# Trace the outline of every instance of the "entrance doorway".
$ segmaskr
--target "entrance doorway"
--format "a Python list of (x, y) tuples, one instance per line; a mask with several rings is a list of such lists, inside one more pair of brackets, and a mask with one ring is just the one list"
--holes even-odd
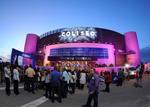
[(97, 62), (93, 61), (50, 61), (50, 65), (53, 65), (51, 66), (56, 65), (57, 66), (61, 69), (65, 68), (68, 69), (75, 70), (73, 69), (82, 70), (90, 69), (94, 67), (95, 67), (95, 63)]

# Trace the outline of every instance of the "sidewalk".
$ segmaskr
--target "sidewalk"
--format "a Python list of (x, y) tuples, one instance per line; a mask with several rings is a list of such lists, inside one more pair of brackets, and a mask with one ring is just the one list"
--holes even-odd
[[(3, 90), (5, 90), (5, 83), (0, 83), (0, 91)], [(19, 83), (19, 88), (24, 88), (24, 83)], [(13, 83), (11, 83), (10, 88), (12, 91), (13, 87)]]
[(5, 83), (3, 82), (4, 83), (0, 83), (0, 87), (5, 87)]

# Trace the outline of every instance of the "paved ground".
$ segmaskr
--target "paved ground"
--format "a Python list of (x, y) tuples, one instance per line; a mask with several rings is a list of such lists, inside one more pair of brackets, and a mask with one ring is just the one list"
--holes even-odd
[[(143, 88), (137, 88), (133, 87), (133, 84), (135, 80), (132, 80), (128, 82), (125, 82), (122, 87), (116, 87), (115, 85), (111, 85), (111, 92), (109, 93), (100, 92), (99, 97), (99, 107), (150, 107), (150, 77), (146, 77), (146, 79), (144, 79), (143, 86)], [(81, 107), (82, 104), (85, 104), (88, 95), (87, 94), (87, 90), (86, 88), (83, 90), (76, 90), (76, 93), (73, 95), (69, 95), (67, 99), (63, 99), (61, 104), (56, 101), (55, 103), (51, 103), (51, 101), (42, 96), (44, 92), (41, 90), (39, 90), (34, 94), (26, 92), (22, 89), (20, 89), (20, 92), (21, 94), (17, 96), (12, 93), (10, 96), (6, 96), (4, 92), (4, 90), (0, 90), (0, 107), (41, 107)], [(104, 87), (102, 84), (101, 89), (105, 88)]]

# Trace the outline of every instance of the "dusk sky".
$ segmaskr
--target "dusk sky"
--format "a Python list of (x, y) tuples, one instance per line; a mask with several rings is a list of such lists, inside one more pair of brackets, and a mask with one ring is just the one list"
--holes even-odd
[(11, 48), (15, 48), (22, 51), (24, 50), (24, 45), (27, 32), (28, 33), (34, 33), (40, 35), (51, 30), (60, 28), (79, 27), (97, 27), (109, 29), (119, 32), (123, 34), (129, 31), (135, 31), (137, 32), (140, 49), (147, 46), (150, 46), (150, 0), (0, 0), (0, 55), (6, 56), (11, 54)]

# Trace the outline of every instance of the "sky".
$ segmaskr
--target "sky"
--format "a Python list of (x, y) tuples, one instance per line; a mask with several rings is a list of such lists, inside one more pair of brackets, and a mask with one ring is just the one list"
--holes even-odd
[(27, 33), (34, 33), (40, 35), (46, 32), (60, 28), (81, 27), (79, 26), (86, 27), (98, 27), (113, 30), (123, 34), (129, 31), (135, 31), (138, 37), (139, 45), (141, 49), (145, 47), (150, 46), (150, 8), (150, 0), (0, 0), (0, 55), (7, 56), (11, 54), (12, 47), (22, 51), (24, 50), (24, 46)]

